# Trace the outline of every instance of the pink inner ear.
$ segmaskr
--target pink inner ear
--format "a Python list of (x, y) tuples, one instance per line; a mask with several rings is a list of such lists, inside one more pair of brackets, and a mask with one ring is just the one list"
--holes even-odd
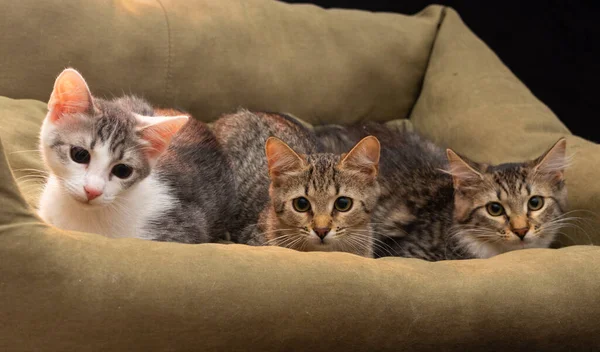
[(56, 81), (49, 101), (48, 106), (51, 111), (50, 117), (52, 122), (56, 121), (64, 114), (69, 114), (88, 111), (91, 104), (91, 96), (86, 83), (82, 76), (77, 71), (70, 69), (63, 71)]
[(564, 178), (564, 169), (567, 167), (568, 161), (566, 157), (566, 141), (563, 137), (549, 150), (542, 156), (535, 167), (536, 170), (541, 172), (549, 176), (553, 179), (560, 180)]
[(447, 148), (447, 156), (449, 164), (449, 168), (448, 172), (452, 175), (454, 187), (456, 188), (461, 187), (465, 183), (481, 180), (482, 178), (481, 174), (472, 167), (452, 150)]
[[(169, 145), (173, 136), (184, 126), (188, 119), (187, 116), (179, 116), (174, 118), (164, 117), (165, 121), (162, 121), (149, 126), (142, 129), (142, 138), (150, 144), (149, 148), (146, 148), (145, 154), (152, 159), (158, 158), (161, 154), (165, 152)], [(156, 117), (152, 118), (156, 120)]]
[(358, 170), (370, 176), (376, 176), (378, 172), (378, 168), (380, 156), (380, 144), (376, 137), (372, 136), (367, 136), (360, 141), (346, 154), (342, 154), (340, 165), (342, 167), (347, 167)]
[(305, 163), (304, 158), (295, 152), (284, 142), (276, 138), (272, 137), (267, 140), (265, 147), (265, 151), (270, 175), (276, 177), (286, 173), (298, 171), (304, 167)]

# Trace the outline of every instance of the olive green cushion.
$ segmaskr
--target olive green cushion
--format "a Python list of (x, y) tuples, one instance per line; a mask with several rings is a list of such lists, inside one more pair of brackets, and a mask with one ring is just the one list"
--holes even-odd
[[(37, 150), (37, 136), (54, 76), (67, 64), (81, 69), (95, 91), (118, 93), (131, 91), (167, 106), (178, 104), (206, 121), (239, 105), (257, 109), (287, 111), (310, 122), (351, 122), (366, 118), (386, 120), (409, 116), (416, 130), (473, 158), (503, 161), (536, 156), (561, 135), (568, 136), (570, 151), (577, 152), (568, 177), (571, 207), (598, 213), (598, 145), (574, 137), (543, 104), (539, 102), (465, 26), (453, 10), (432, 6), (416, 17), (337, 10), (325, 11), (313, 6), (292, 6), (269, 1), (164, 1), (64, 2), (26, 1), (7, 4), (0, 20), (0, 31), (13, 34), (0, 37), (2, 72), (0, 83), (0, 113), (0, 351), (47, 350), (105, 351), (122, 350), (248, 351), (337, 350), (368, 351), (425, 350), (463, 351), (484, 348), (495, 350), (548, 350), (591, 349), (600, 345), (600, 310), (597, 301), (600, 290), (600, 248), (589, 246), (517, 251), (486, 260), (430, 262), (403, 258), (367, 259), (344, 253), (302, 253), (280, 248), (214, 244), (188, 245), (127, 239), (115, 240), (91, 234), (62, 231), (41, 223), (31, 209), (39, 194), (41, 162)], [(599, 230), (588, 219), (586, 235), (569, 234), (575, 243), (600, 243)]]
[(467, 29), (455, 11), (447, 9), (432, 51), (420, 96), (411, 114), (411, 121), (416, 130), (441, 145), (450, 147), (475, 160), (498, 163), (531, 159), (539, 156), (561, 137), (567, 137), (567, 153), (571, 161), (566, 173), (569, 198), (570, 216), (576, 217), (575, 226), (568, 229), (559, 239), (559, 244), (600, 244), (600, 224), (598, 217), (600, 213), (600, 145), (572, 135), (548, 107), (541, 102), (523, 85), (485, 44)]
[(415, 16), (407, 16), (346, 10), (327, 11), (312, 5), (289, 5), (270, 0), (197, 0), (175, 1), (132, 0), (98, 1), (65, 0), (58, 3), (48, 0), (23, 0), (16, 2), (6, 0), (0, 17), (0, 33), (11, 34), (0, 36), (0, 50), (10, 56), (1, 58), (0, 95), (47, 101), (54, 79), (68, 65), (80, 70), (96, 94), (109, 96), (127, 91), (141, 95), (162, 106), (183, 108), (204, 121), (212, 120), (222, 113), (241, 106), (257, 110), (284, 111), (309, 118), (310, 122), (344, 122), (369, 117), (383, 120), (407, 116), (417, 97), (442, 8), (432, 7)]
[(44, 225), (29, 213), (14, 184), (5, 157), (0, 157), (0, 313), (0, 351), (46, 350), (59, 351), (173, 350), (192, 351), (336, 351), (340, 350), (363, 351), (432, 350), (461, 351), (483, 347), (562, 350), (599, 344), (598, 325), (600, 314), (597, 303), (600, 281), (600, 247), (574, 246), (559, 250), (530, 250), (509, 253), (487, 260), (449, 261), (434, 263), (413, 259), (395, 258), (372, 260), (344, 253), (303, 253), (276, 247), (252, 247), (236, 245), (158, 243), (132, 239), (114, 240), (95, 235), (63, 231)]

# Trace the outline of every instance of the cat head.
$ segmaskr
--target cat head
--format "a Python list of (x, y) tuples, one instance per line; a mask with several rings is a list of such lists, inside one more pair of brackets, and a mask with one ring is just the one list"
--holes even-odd
[(272, 209), (267, 236), (271, 244), (307, 251), (343, 251), (365, 256), (372, 256), (372, 239), (369, 225), (370, 213), (375, 206), (380, 190), (377, 180), (380, 145), (375, 137), (369, 136), (360, 141), (350, 152), (341, 155), (327, 154), (302, 155), (297, 153), (281, 140), (271, 137), (266, 141), (266, 153), (271, 181), (270, 194)]
[(142, 99), (127, 96), (110, 100), (106, 100), (93, 97), (83, 77), (74, 69), (66, 69), (57, 77), (48, 105), (48, 112), (43, 123), (40, 136), (42, 156), (51, 174), (56, 177), (64, 191), (74, 199), (87, 206), (100, 206), (109, 204), (149, 175), (158, 158), (165, 152), (173, 136), (188, 120), (188, 116), (153, 116), (153, 109)]
[(455, 191), (455, 205), (454, 216), (457, 239), (476, 257), (487, 257), (513, 250), (528, 248), (544, 248), (549, 246), (560, 229), (560, 218), (566, 209), (567, 195), (564, 174), (566, 163), (566, 139), (561, 139), (543, 155), (534, 160), (522, 163), (509, 163), (496, 166), (476, 163), (458, 155), (449, 149), (447, 153)]

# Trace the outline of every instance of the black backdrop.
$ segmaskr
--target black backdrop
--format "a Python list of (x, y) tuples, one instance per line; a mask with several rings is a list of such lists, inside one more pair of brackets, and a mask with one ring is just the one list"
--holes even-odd
[(335, 7), (414, 14), (430, 4), (435, 3), (450, 6), (457, 10), (467, 25), (492, 48), (508, 67), (531, 89), (534, 94), (552, 109), (573, 133), (600, 143), (600, 129), (595, 122), (600, 105), (599, 88), (596, 81), (600, 78), (596, 55), (600, 38), (600, 25), (597, 19), (600, 8), (600, 1), (540, 1), (532, 0), (512, 1), (450, 0), (446, 1), (408, 0), (364, 0), (360, 1), (342, 0), (283, 0), (289, 3), (311, 3), (327, 8)]

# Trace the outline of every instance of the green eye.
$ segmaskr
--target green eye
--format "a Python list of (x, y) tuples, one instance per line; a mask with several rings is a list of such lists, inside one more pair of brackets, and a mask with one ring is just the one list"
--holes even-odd
[(528, 208), (533, 211), (534, 211), (538, 210), (542, 208), (544, 204), (544, 200), (543, 197), (539, 196), (534, 196), (530, 198), (528, 202)]
[(351, 209), (353, 203), (351, 198), (345, 197), (341, 197), (337, 198), (334, 205), (336, 210), (341, 212), (345, 212)]
[(296, 211), (301, 212), (305, 212), (309, 210), (310, 210), (310, 203), (307, 199), (303, 197), (298, 197), (300, 198), (295, 198), (293, 201), (293, 206)]
[(503, 206), (499, 203), (495, 202), (491, 202), (486, 205), (486, 209), (490, 215), (495, 216), (499, 216), (504, 214), (504, 210)]

